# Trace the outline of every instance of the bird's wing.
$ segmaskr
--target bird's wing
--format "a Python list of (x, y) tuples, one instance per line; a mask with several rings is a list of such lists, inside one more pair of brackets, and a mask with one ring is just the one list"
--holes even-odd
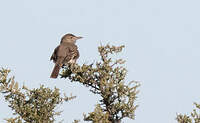
[(78, 49), (76, 45), (72, 45), (70, 44), (68, 45), (60, 45), (56, 47), (50, 59), (51, 60), (55, 61), (53, 62), (59, 64), (60, 64), (60, 65), (68, 63), (69, 61), (75, 59), (75, 60), (79, 58), (79, 53)]
[(60, 45), (55, 48), (53, 53), (50, 59), (51, 61), (52, 59), (54, 63), (57, 61), (58, 55), (57, 55)]

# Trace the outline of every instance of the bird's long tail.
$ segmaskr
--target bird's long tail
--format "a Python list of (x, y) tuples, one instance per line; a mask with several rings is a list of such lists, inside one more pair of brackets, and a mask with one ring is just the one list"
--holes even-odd
[(57, 78), (58, 75), (60, 70), (60, 66), (57, 64), (55, 64), (54, 68), (51, 74), (50, 78)]

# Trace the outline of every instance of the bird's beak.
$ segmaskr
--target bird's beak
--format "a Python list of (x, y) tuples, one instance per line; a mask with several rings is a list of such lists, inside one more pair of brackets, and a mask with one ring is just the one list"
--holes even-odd
[(84, 37), (76, 37), (76, 40), (83, 38)]

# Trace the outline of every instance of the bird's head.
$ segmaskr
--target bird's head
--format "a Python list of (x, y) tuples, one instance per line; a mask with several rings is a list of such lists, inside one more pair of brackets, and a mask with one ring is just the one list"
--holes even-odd
[(78, 37), (72, 34), (68, 33), (69, 34), (64, 35), (61, 40), (61, 44), (62, 42), (69, 43), (76, 43), (76, 40), (83, 38), (84, 37)]

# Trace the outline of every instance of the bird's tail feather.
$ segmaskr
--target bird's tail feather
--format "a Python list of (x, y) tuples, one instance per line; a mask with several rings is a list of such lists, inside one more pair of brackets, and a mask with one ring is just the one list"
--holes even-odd
[(54, 68), (51, 74), (50, 78), (57, 78), (58, 75), (60, 70), (60, 66), (57, 64), (55, 64)]

